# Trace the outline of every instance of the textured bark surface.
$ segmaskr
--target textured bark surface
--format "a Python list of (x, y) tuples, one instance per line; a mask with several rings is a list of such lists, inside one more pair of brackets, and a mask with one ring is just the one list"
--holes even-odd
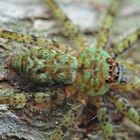
[[(0, 0), (0, 28), (4, 28), (10, 30), (39, 36), (43, 36), (55, 39), (61, 42), (68, 43), (68, 41), (64, 32), (63, 28), (59, 25), (57, 21), (53, 19), (49, 10), (45, 4), (40, 0)], [(15, 111), (9, 110), (6, 105), (0, 105), (0, 140), (45, 140), (48, 138), (48, 134), (53, 130), (56, 125), (62, 118), (65, 113), (71, 106), (70, 100), (65, 107), (61, 106), (62, 107), (57, 108), (52, 112), (47, 112), (46, 115), (39, 113), (37, 115), (30, 112), (30, 109), (25, 108), (23, 109), (18, 109)], [(86, 1), (80, 0), (58, 0), (58, 2), (66, 13), (87, 37), (91, 46), (95, 43), (96, 34), (97, 34), (100, 23), (104, 15), (110, 0), (90, 0)], [(113, 32), (111, 38), (111, 42), (116, 42), (124, 36), (140, 26), (140, 0), (124, 0), (118, 13), (118, 16), (114, 25)], [(133, 124), (129, 120), (125, 119), (119, 123), (115, 124), (117, 132), (117, 140), (138, 140), (140, 136), (140, 128)], [(0, 72), (4, 73), (6, 71), (4, 68), (5, 60), (11, 55), (15, 53), (19, 53), (27, 47), (30, 47), (30, 45), (17, 44), (16, 42), (7, 42), (6, 40), (0, 39)], [(121, 58), (124, 59), (128, 59), (135, 62), (140, 63), (139, 50), (140, 52), (139, 43), (134, 48), (124, 54)], [(134, 92), (132, 94), (128, 93), (121, 96), (125, 97), (140, 111), (140, 94), (139, 90)], [(83, 135), (82, 131), (73, 128), (67, 135), (66, 139), (68, 140), (73, 135), (72, 139), (79, 140)], [(13, 87), (8, 84), (4, 82), (0, 82), (0, 94), (12, 94)], [(93, 127), (94, 132), (89, 135), (89, 139), (94, 139), (103, 140), (99, 128), (96, 132)], [(26, 117), (25, 111), (28, 115)], [(97, 128), (97, 124), (94, 126)]]

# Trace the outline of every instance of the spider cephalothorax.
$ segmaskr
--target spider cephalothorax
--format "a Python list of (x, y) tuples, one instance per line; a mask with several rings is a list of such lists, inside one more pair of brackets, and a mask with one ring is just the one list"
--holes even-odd
[[(134, 72), (140, 72), (140, 65), (135, 64), (131, 63), (127, 63), (117, 58), (118, 55), (122, 53), (129, 48), (135, 43), (139, 40), (140, 33), (140, 29), (137, 30), (129, 35), (113, 46), (113, 48), (106, 48), (109, 38), (110, 30), (120, 2), (119, 0), (112, 0), (102, 24), (99, 30), (97, 37), (97, 42), (96, 46), (89, 48), (87, 41), (83, 34), (79, 32), (77, 28), (65, 14), (54, 0), (44, 0), (48, 5), (52, 11), (53, 15), (60, 21), (67, 31), (70, 39), (75, 43), (74, 48), (73, 46), (74, 56), (65, 46), (65, 45), (48, 39), (42, 38), (37, 37), (25, 34), (21, 34), (0, 29), (0, 37), (6, 39), (12, 40), (19, 42), (30, 44), (38, 47), (33, 48), (26, 52), (16, 56), (11, 57), (8, 67), (13, 70), (23, 78), (37, 84), (42, 84), (49, 88), (50, 87), (58, 86), (62, 88), (65, 92), (66, 96), (75, 100), (79, 104), (73, 107), (65, 116), (62, 123), (56, 128), (49, 138), (51, 140), (62, 140), (64, 135), (69, 127), (71, 127), (75, 124), (76, 120), (81, 114), (83, 109), (83, 105), (86, 105), (88, 102), (88, 98), (97, 108), (97, 115), (105, 140), (115, 140), (114, 132), (107, 106), (106, 105), (108, 102), (114, 105), (119, 112), (131, 120), (138, 125), (140, 125), (140, 116), (138, 112), (126, 102), (127, 101), (115, 92), (126, 91), (130, 91), (139, 87), (140, 87), (140, 81), (138, 78), (134, 77), (132, 81), (127, 79), (126, 74), (126, 68)], [(12, 96), (8, 97), (0, 97), (0, 104), (13, 104), (26, 103), (30, 101), (30, 97), (27, 93), (26, 95), (17, 93)], [(38, 103), (39, 102), (45, 102), (49, 103), (54, 101), (51, 95), (40, 92), (32, 95), (32, 102)], [(60, 96), (56, 96), (55, 100)], [(108, 98), (106, 103), (105, 98)]]

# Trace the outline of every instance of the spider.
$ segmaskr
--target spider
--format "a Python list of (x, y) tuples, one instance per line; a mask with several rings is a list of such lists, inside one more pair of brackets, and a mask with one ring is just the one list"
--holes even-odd
[[(15, 32), (11, 32), (0, 28), (0, 38), (2, 38), (18, 42), (38, 46), (33, 48), (32, 48), (26, 52), (19, 55), (13, 56), (11, 58), (7, 64), (8, 69), (12, 70), (26, 80), (37, 84), (44, 85), (49, 88), (52, 87), (62, 87), (66, 93), (67, 97), (71, 97), (79, 103), (74, 105), (67, 113), (64, 117), (62, 123), (56, 127), (56, 128), (49, 138), (51, 140), (62, 140), (69, 127), (73, 126), (78, 118), (82, 113), (83, 108), (87, 103), (90, 99), (90, 102), (94, 103), (97, 108), (97, 115), (103, 134), (105, 140), (114, 140), (116, 139), (113, 126), (111, 120), (107, 106), (108, 102), (116, 107), (116, 109), (133, 122), (138, 125), (140, 125), (140, 116), (137, 110), (130, 105), (126, 99), (121, 97), (118, 93), (120, 92), (131, 91), (140, 87), (140, 79), (134, 77), (130, 79), (128, 69), (133, 72), (136, 73), (140, 71), (140, 65), (130, 62), (126, 62), (118, 58), (119, 55), (122, 54), (136, 43), (138, 42), (140, 35), (140, 29), (138, 29), (127, 36), (112, 46), (108, 48), (106, 47), (108, 43), (111, 30), (116, 13), (121, 2), (120, 0), (112, 0), (109, 6), (106, 14), (100, 27), (97, 37), (97, 41), (96, 45), (90, 48), (85, 37), (65, 14), (54, 0), (43, 0), (46, 2), (55, 18), (59, 20), (61, 24), (65, 27), (69, 36), (70, 40), (75, 44), (73, 48), (69, 49), (64, 44), (51, 40), (44, 38), (29, 35), (25, 34), (20, 34)], [(27, 95), (21, 94), (16, 94), (10, 97), (6, 96), (2, 98), (0, 104), (17, 104), (30, 102), (31, 97)], [(53, 99), (47, 94), (42, 93), (38, 92), (32, 96), (32, 101), (37, 102), (45, 101), (50, 103)]]

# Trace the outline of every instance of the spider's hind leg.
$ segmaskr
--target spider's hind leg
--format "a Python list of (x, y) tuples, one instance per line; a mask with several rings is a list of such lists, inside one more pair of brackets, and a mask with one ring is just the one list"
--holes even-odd
[(75, 47), (78, 51), (80, 48), (80, 50), (84, 49), (88, 47), (86, 39), (84, 36), (72, 22), (64, 13), (55, 1), (56, 0), (45, 0), (43, 1), (47, 1), (46, 2), (51, 10), (54, 16), (55, 17), (59, 20), (66, 30), (66, 31), (68, 34), (70, 38), (75, 44), (76, 45)]
[(13, 93), (13, 95), (4, 95), (0, 96), (0, 104), (6, 104), (11, 106), (15, 105), (13, 106), (20, 105), (25, 105), (29, 103), (34, 103), (39, 104), (37, 103), (45, 102), (49, 103), (51, 102), (51, 98), (50, 94), (45, 93), (41, 92), (37, 92), (39, 93), (30, 94), (26, 93)]
[(104, 18), (100, 27), (99, 32), (97, 36), (97, 42), (96, 47), (99, 48), (105, 48), (108, 42), (111, 29), (113, 24), (114, 18), (115, 18), (118, 7), (120, 0), (111, 0), (111, 3), (108, 8), (107, 13)]
[(42, 37), (32, 36), (34, 35), (23, 34), (15, 32), (8, 31), (4, 29), (1, 29), (0, 27), (0, 38), (7, 39), (10, 41), (15, 41), (21, 43), (29, 44), (41, 47), (44, 47), (50, 49), (55, 49), (59, 51), (60, 51), (60, 50), (64, 52), (68, 51), (68, 48), (65, 47), (67, 46), (61, 43), (59, 43), (53, 40), (47, 39)]
[(131, 121), (140, 126), (140, 115), (137, 110), (132, 107), (126, 100), (127, 99), (122, 98), (119, 94), (114, 93), (110, 93), (109, 96), (109, 101), (115, 105), (117, 110), (119, 111), (125, 116), (131, 120)]
[(16, 106), (21, 105), (25, 106), (32, 105), (46, 104), (46, 105), (50, 106), (54, 104), (55, 105), (60, 105), (64, 103), (65, 99), (65, 93), (64, 91), (59, 89), (51, 90), (40, 92), (26, 92), (18, 93), (20, 92), (15, 92), (15, 91), (11, 86), (5, 89), (3, 88), (0, 88), (0, 104), (7, 104), (9, 106)]
[(116, 57), (128, 50), (129, 48), (134, 47), (132, 46), (140, 40), (140, 28), (138, 28), (138, 29), (127, 36), (117, 43), (118, 44), (113, 45), (113, 47), (108, 49), (108, 51), (111, 55), (112, 54), (113, 57)]
[(51, 135), (50, 134), (49, 140), (62, 140), (64, 135), (67, 131), (69, 127), (71, 127), (75, 124), (76, 120), (81, 114), (83, 110), (83, 105), (81, 104), (77, 104), (79, 105), (74, 105), (71, 109), (71, 111), (70, 109), (66, 115), (65, 115), (63, 120), (61, 124), (57, 126), (57, 127)]

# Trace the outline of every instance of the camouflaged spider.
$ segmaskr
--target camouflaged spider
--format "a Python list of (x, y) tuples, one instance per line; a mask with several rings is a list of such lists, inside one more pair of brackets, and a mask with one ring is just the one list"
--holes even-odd
[[(140, 33), (140, 29), (138, 29), (116, 44), (111, 48), (106, 49), (113, 21), (117, 11), (120, 0), (112, 0), (110, 5), (108, 8), (106, 16), (104, 18), (98, 33), (96, 46), (89, 48), (86, 39), (83, 34), (79, 32), (77, 28), (71, 21), (63, 12), (54, 0), (44, 0), (52, 11), (53, 15), (57, 18), (66, 29), (70, 38), (75, 44), (74, 53), (73, 55), (69, 54), (69, 50), (63, 46), (65, 45), (58, 43), (54, 41), (29, 35), (12, 32), (1, 29), (0, 32), (0, 38), (2, 38), (38, 46), (38, 47), (32, 49), (27, 52), (20, 55), (14, 56), (10, 59), (8, 66), (11, 69), (21, 76), (22, 78), (33, 82), (34, 83), (46, 85), (48, 87), (52, 87), (56, 85), (64, 88), (67, 95), (71, 96), (75, 96), (75, 100), (76, 100), (80, 103), (73, 107), (65, 116), (62, 123), (56, 128), (50, 137), (50, 140), (62, 140), (65, 133), (69, 127), (71, 127), (82, 112), (83, 107), (89, 99), (96, 105), (97, 109), (97, 115), (105, 140), (114, 140), (116, 139), (108, 110), (105, 104), (105, 98), (108, 98), (108, 101), (115, 106), (117, 110), (136, 124), (140, 126), (140, 116), (138, 112), (131, 106), (127, 103), (126, 99), (123, 98), (115, 92), (126, 91), (130, 91), (139, 87), (140, 87), (140, 79), (134, 77), (131, 81), (125, 77), (127, 76), (125, 68), (129, 69), (133, 72), (140, 72), (140, 65), (131, 63), (127, 63), (121, 60), (117, 59), (118, 56), (128, 49), (139, 40)], [(28, 96), (23, 94), (15, 94), (14, 96), (10, 97), (1, 98), (0, 104), (24, 103), (29, 102)], [(45, 101), (52, 102), (49, 96), (42, 93), (39, 93), (34, 95), (36, 101), (39, 99)]]

